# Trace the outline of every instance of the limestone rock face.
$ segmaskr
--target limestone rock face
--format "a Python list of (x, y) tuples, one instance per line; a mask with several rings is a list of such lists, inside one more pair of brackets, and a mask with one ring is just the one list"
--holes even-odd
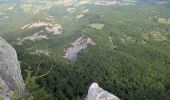
[(89, 86), (88, 94), (86, 98), (86, 100), (120, 100), (118, 97), (106, 91), (99, 87), (97, 83), (92, 83), (90, 87)]
[(20, 66), (18, 61), (16, 52), (13, 47), (9, 44), (2, 38), (0, 36), (0, 98), (3, 98), (5, 100), (10, 100), (10, 97), (13, 91), (16, 90), (18, 91), (19, 95), (23, 95), (22, 94), (24, 90), (24, 84), (21, 73)]

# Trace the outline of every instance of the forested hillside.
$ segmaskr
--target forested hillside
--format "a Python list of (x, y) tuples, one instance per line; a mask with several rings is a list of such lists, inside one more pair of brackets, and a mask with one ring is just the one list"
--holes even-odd
[[(40, 75), (47, 72), (53, 65), (53, 68), (49, 74), (37, 80), (37, 83), (47, 91), (50, 95), (49, 100), (73, 100), (84, 99), (87, 94), (88, 87), (91, 83), (96, 82), (100, 84), (104, 89), (116, 95), (123, 100), (170, 100), (170, 12), (170, 8), (163, 4), (155, 4), (151, 5), (147, 4), (141, 5), (118, 5), (110, 6), (90, 5), (75, 6), (53, 6), (47, 11), (43, 10), (42, 12), (37, 14), (21, 13), (15, 14), (7, 21), (3, 20), (1, 23), (0, 30), (1, 35), (13, 45), (17, 52), (21, 65), (23, 77), (26, 78), (26, 69), (30, 69), (36, 73), (39, 65), (39, 73)], [(86, 45), (77, 55), (76, 60), (71, 61), (65, 56), (67, 49), (73, 47), (74, 42), (83, 36), (94, 41)], [(55, 34), (51, 27), (53, 25), (55, 27), (61, 25), (63, 29), (58, 30), (59, 32)], [(49, 23), (42, 26), (39, 25), (40, 22), (44, 22)], [(35, 26), (35, 21), (39, 27), (32, 27)], [(86, 43), (85, 39), (81, 44)], [(50, 27), (47, 29), (48, 24)], [(48, 31), (50, 28), (52, 31)]]

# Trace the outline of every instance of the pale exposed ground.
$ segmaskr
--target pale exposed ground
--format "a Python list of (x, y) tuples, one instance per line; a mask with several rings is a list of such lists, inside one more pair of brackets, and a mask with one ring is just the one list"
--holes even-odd
[(129, 36), (127, 35), (125, 33), (121, 39), (122, 42), (125, 43), (134, 43), (135, 41), (135, 39), (131, 36)]
[(0, 12), (0, 15), (3, 15), (5, 13)]
[(138, 1), (136, 0), (123, 0), (123, 3), (120, 3), (120, 5), (136, 5), (134, 4)]
[(158, 42), (164, 41), (168, 40), (166, 39), (168, 38), (159, 32), (153, 32), (149, 34), (143, 34), (142, 36), (143, 40), (141, 42), (142, 44), (146, 44), (148, 42), (145, 40), (149, 40), (150, 38), (150, 37), (154, 39), (156, 41), (160, 41)]
[(170, 24), (170, 18), (159, 18), (158, 21), (160, 24)]
[(94, 23), (92, 24), (86, 25), (90, 27), (98, 30), (103, 28), (105, 25), (105, 24), (98, 23)]
[(50, 15), (49, 18), (53, 18), (55, 17)]
[(14, 10), (16, 8), (13, 6), (11, 6), (6, 9), (8, 10)]
[(81, 14), (79, 15), (78, 16), (77, 14), (76, 19), (79, 19), (83, 17), (85, 15)]
[(81, 12), (84, 14), (89, 12), (89, 9), (85, 9)]
[(51, 33), (53, 33), (53, 35), (61, 34), (63, 29), (61, 25), (57, 24), (48, 23), (39, 21), (38, 22), (30, 23), (32, 24), (27, 24), (20, 28), (23, 29), (27, 29), (28, 27), (28, 29), (40, 27), (45, 26), (46, 28), (44, 29)]
[(63, 1), (63, 5), (65, 6), (69, 6), (74, 4), (74, 0), (60, 0)]
[(10, 17), (8, 16), (4, 16), (3, 19), (8, 19)]
[(18, 39), (19, 42), (18, 45), (22, 45), (22, 43), (26, 40), (36, 41), (37, 40), (47, 39), (49, 38), (45, 35), (40, 35), (42, 34), (38, 32), (36, 33), (31, 36), (26, 37), (22, 39), (23, 40)]
[(76, 8), (72, 7), (74, 8), (67, 8), (66, 11), (71, 13), (75, 11)]
[(123, 0), (123, 2), (138, 2), (135, 0)]
[(142, 38), (146, 40), (150, 39), (149, 38), (149, 34), (142, 34)]
[(148, 17), (149, 20), (152, 20), (152, 17)]
[(127, 36), (126, 39), (127, 41), (134, 42), (134, 41), (133, 37), (129, 36)]
[(91, 2), (90, 0), (80, 0), (78, 4), (83, 5), (83, 4), (87, 4)]
[(108, 38), (111, 44), (111, 48), (113, 49), (117, 48), (117, 45), (114, 45), (113, 40), (112, 42), (112, 37), (109, 36)]
[(57, 0), (56, 3), (56, 4), (65, 6), (69, 6), (74, 4), (76, 2), (73, 0)]
[(39, 21), (37, 22), (36, 22), (29, 24), (24, 25), (21, 29), (23, 29), (30, 28), (28, 29), (33, 28), (45, 26), (53, 26), (53, 24)]
[(108, 1), (104, 0), (106, 1), (103, 0), (99, 0), (94, 3), (97, 5), (115, 5), (119, 2), (117, 1)]
[(66, 49), (65, 52), (65, 56), (64, 57), (69, 59), (70, 61), (74, 61), (76, 58), (78, 53), (83, 49), (87, 48), (87, 45), (90, 44), (95, 45), (95, 44), (91, 38), (89, 37), (87, 37), (83, 35), (83, 36), (80, 37), (72, 43), (71, 42), (72, 46), (72, 47)]
[(155, 32), (151, 33), (151, 34), (155, 41), (164, 41), (168, 39), (159, 32), (157, 32), (153, 33)]
[(124, 44), (125, 40), (124, 38), (123, 38), (120, 39)]
[(3, 16), (5, 17), (0, 18), (0, 20), (3, 20), (11, 18), (8, 16)]
[(49, 32), (53, 33), (53, 35), (61, 34), (61, 30), (63, 29), (60, 25), (56, 24), (55, 26), (50, 27), (46, 27), (46, 30)]
[(91, 38), (89, 37), (87, 37), (83, 35), (84, 36), (79, 37), (77, 40), (72, 43), (70, 43), (74, 46), (81, 45), (85, 43), (89, 43), (90, 44), (95, 45), (95, 44)]
[(53, 16), (48, 16), (46, 19), (46, 20), (54, 22), (55, 21), (55, 17)]
[(142, 39), (141, 44), (147, 44), (147, 43), (144, 39), (143, 41)]
[(30, 52), (30, 54), (40, 55), (43, 54), (47, 56), (48, 56), (52, 53), (47, 50), (37, 50), (34, 52)]
[(81, 13), (74, 18), (79, 19), (83, 17), (84, 15), (85, 14), (89, 12), (89, 9), (84, 9), (80, 12)]
[(124, 6), (129, 5), (135, 5), (135, 3), (127, 2), (123, 2), (125, 3), (120, 3), (120, 5), (126, 5)]

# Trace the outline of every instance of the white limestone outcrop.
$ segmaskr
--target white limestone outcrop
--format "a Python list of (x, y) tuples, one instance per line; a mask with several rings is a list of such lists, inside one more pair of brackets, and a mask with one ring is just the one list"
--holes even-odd
[(24, 84), (21, 73), (20, 66), (18, 61), (17, 56), (15, 49), (2, 38), (0, 36), (0, 98), (3, 98), (3, 100), (10, 100), (11, 94), (12, 96), (13, 91), (17, 90), (18, 91), (18, 95), (22, 95), (24, 91)]
[(112, 94), (107, 91), (102, 89), (102, 88), (99, 87), (97, 83), (92, 83), (90, 87), (89, 86), (88, 94), (86, 98), (86, 100), (120, 100), (118, 97)]

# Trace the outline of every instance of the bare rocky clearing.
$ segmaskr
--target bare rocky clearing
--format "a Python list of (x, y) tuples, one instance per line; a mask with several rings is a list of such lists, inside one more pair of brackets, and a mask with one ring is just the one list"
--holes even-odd
[(112, 0), (108, 1), (106, 0), (99, 0), (94, 3), (97, 5), (115, 5), (119, 2), (115, 0), (116, 1)]
[(37, 50), (34, 52), (30, 52), (30, 54), (40, 55), (43, 54), (47, 56), (49, 56), (51, 52), (50, 52), (47, 50)]
[(41, 27), (45, 26), (45, 30), (51, 33), (53, 33), (53, 35), (61, 34), (63, 29), (61, 25), (57, 24), (48, 23), (39, 21), (37, 22), (25, 25), (20, 29), (29, 29), (34, 28)]
[(159, 18), (158, 21), (160, 24), (169, 24), (170, 26), (170, 18)]
[(77, 19), (81, 18), (85, 15), (81, 14), (77, 16), (76, 15), (76, 19)]
[(22, 45), (22, 43), (26, 40), (36, 41), (37, 40), (47, 39), (49, 38), (45, 35), (42, 35), (38, 32), (36, 33), (31, 36), (26, 37), (22, 39), (23, 40), (18, 39), (19, 43), (17, 44)]
[(80, 0), (78, 4), (83, 5), (83, 4), (87, 4), (91, 2), (90, 0)]
[(76, 17), (76, 19), (78, 19), (82, 18), (85, 14), (89, 12), (89, 9), (84, 9), (80, 12), (79, 13)]
[(105, 25), (106, 24), (94, 23), (92, 24), (87, 25), (90, 27), (98, 30), (103, 28)]
[(155, 41), (164, 41), (168, 39), (165, 37), (165, 36), (158, 32), (154, 32), (156, 33), (151, 33), (151, 34)]
[(78, 53), (83, 49), (87, 48), (87, 45), (90, 44), (95, 45), (95, 44), (91, 38), (84, 36), (82, 36), (78, 38), (75, 42), (71, 43), (72, 45), (72, 47), (66, 49), (65, 51), (66, 53), (65, 52), (65, 57), (69, 59), (70, 61), (74, 61), (76, 58)]

